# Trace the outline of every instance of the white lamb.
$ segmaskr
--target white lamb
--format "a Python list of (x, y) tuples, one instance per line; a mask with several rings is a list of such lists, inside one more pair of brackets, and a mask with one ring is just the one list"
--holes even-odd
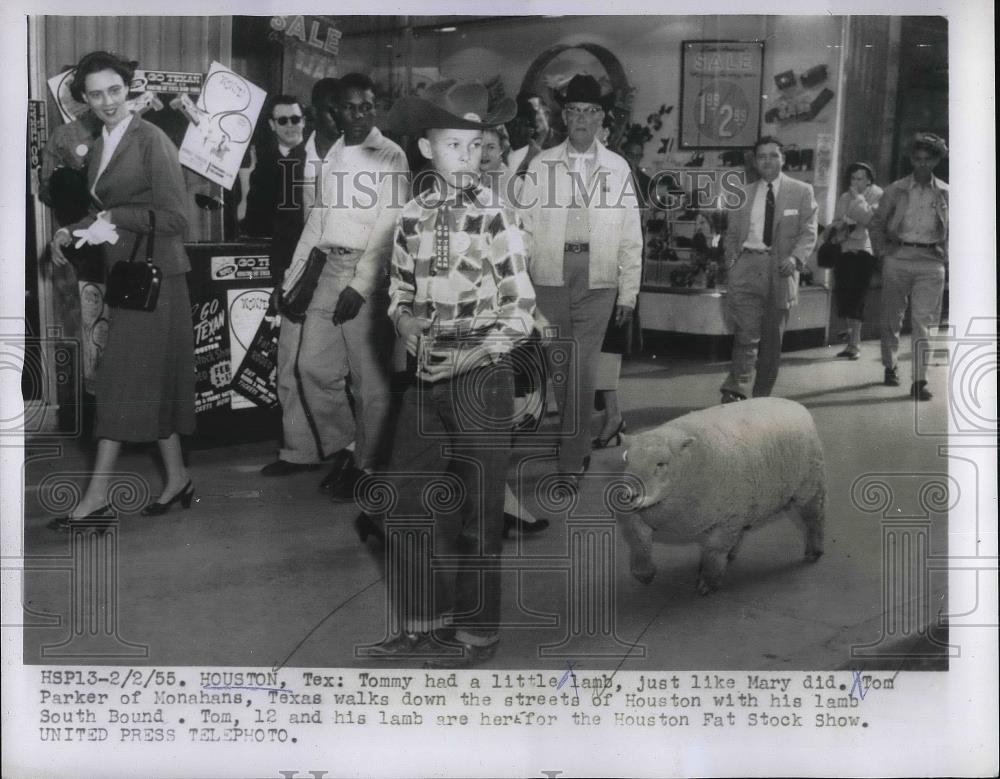
[(814, 563), (823, 553), (825, 475), (822, 449), (812, 417), (801, 404), (781, 398), (760, 398), (714, 407), (684, 415), (650, 431), (629, 437), (623, 442), (626, 474), (635, 476), (642, 488), (632, 490), (630, 510), (619, 514), (618, 523), (631, 550), (631, 572), (638, 579), (647, 584), (656, 573), (651, 557), (653, 539), (669, 542), (700, 542), (702, 551), (697, 590), (703, 595), (718, 589), (728, 563), (734, 559), (745, 532), (788, 512), (805, 534), (805, 559)]

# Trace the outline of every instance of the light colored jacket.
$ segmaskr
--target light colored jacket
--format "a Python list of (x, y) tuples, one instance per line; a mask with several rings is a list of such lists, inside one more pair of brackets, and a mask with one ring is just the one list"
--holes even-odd
[[(899, 248), (899, 233), (903, 226), (903, 221), (907, 210), (910, 191), (917, 184), (911, 175), (894, 182), (888, 186), (869, 227), (874, 255), (881, 256)], [(941, 237), (933, 250), (944, 263), (948, 261), (948, 184), (936, 177), (932, 177), (931, 186), (935, 194), (934, 205)]]
[[(360, 250), (361, 254), (354, 267), (345, 269), (345, 273), (354, 272), (348, 284), (364, 298), (387, 286), (395, 223), (406, 201), (408, 167), (404, 151), (374, 127), (361, 145), (368, 162), (358, 187), (352, 187), (350, 181), (338, 181), (335, 170), (326, 175), (322, 200), (310, 209), (283, 286), (288, 290), (300, 273), (313, 247), (326, 251), (334, 247)], [(333, 151), (338, 151), (344, 147), (342, 137), (334, 144)], [(345, 262), (331, 255), (326, 262)], [(336, 153), (328, 155), (328, 160), (336, 160)], [(341, 192), (346, 203), (339, 202)]]
[[(634, 308), (640, 286), (643, 242), (639, 207), (629, 166), (622, 157), (599, 145), (591, 193), (575, 193), (587, 204), (590, 233), (589, 261), (589, 288), (594, 289), (616, 288), (618, 293), (617, 304)], [(535, 286), (564, 286), (563, 263), (568, 207), (573, 199), (575, 178), (571, 176), (567, 156), (567, 141), (557, 146), (539, 153), (530, 164), (517, 200), (526, 231), (531, 237), (529, 271)]]
[[(772, 268), (777, 308), (788, 308), (797, 302), (799, 275), (798, 269), (791, 276), (783, 277), (779, 274), (780, 262), (789, 257), (797, 260), (797, 266), (801, 268), (814, 250), (817, 237), (817, 205), (810, 185), (781, 174), (782, 178), (775, 204), (773, 233), (770, 253), (773, 259)], [(751, 212), (757, 186), (765, 186), (762, 179), (744, 188), (745, 197), (742, 206), (731, 213), (724, 240), (726, 262), (730, 266), (738, 261), (744, 244), (749, 234)]]
[(835, 221), (831, 227), (841, 224), (846, 225), (846, 236), (840, 245), (843, 252), (871, 252), (871, 243), (868, 226), (883, 195), (883, 189), (873, 184), (868, 187), (862, 196), (850, 190), (841, 194), (836, 205), (834, 216)]

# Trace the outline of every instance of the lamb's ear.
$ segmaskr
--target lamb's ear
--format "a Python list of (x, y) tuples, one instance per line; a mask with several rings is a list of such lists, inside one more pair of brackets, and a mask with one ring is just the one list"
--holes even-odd
[(627, 449), (631, 443), (631, 436), (630, 436), (623, 433), (619, 435), (621, 441), (620, 446)]

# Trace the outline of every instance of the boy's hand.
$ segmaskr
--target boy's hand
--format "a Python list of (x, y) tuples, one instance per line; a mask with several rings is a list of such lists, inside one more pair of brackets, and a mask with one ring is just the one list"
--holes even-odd
[(397, 326), (397, 332), (403, 340), (407, 352), (412, 355), (416, 355), (420, 336), (429, 329), (431, 323), (429, 319), (417, 317), (409, 314), (403, 314), (398, 321)]
[(461, 374), (492, 362), (490, 353), (480, 344), (473, 347), (457, 350), (453, 348), (432, 349), (427, 356), (427, 364), (420, 366), (419, 375), (425, 381), (434, 382), (446, 379), (451, 379)]

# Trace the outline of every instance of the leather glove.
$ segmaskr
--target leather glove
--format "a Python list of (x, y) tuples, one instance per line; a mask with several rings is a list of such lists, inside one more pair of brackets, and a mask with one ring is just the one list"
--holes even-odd
[(364, 302), (364, 298), (356, 290), (351, 287), (346, 287), (340, 294), (333, 315), (333, 323), (336, 325), (341, 325), (355, 318), (359, 312)]

